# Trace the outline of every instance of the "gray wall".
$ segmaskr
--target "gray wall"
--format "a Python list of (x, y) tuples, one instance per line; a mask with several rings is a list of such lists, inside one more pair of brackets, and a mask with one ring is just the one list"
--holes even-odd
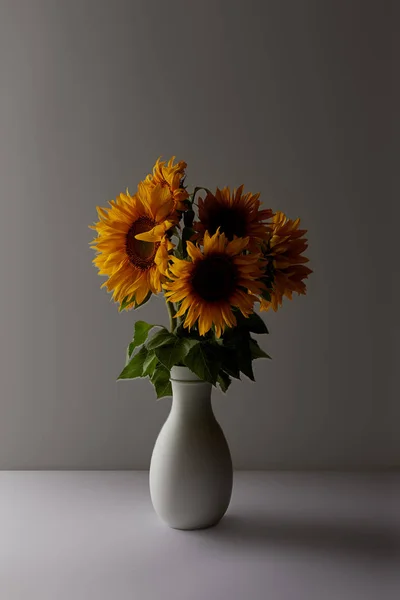
[(265, 316), (271, 331), (266, 347), (275, 359), (256, 366), (257, 384), (235, 382), (227, 398), (215, 392), (215, 411), (225, 429), (237, 468), (343, 468), (388, 466), (400, 463), (395, 373), (398, 317), (394, 312), (396, 243), (387, 156), (391, 123), (391, 4), (383, 2), (325, 1), (104, 0), (1, 0), (0, 5), (0, 212), (0, 468), (147, 468), (154, 440), (169, 411), (170, 399), (157, 402), (148, 381), (116, 383), (135, 318), (167, 323), (163, 300), (157, 297), (139, 312), (120, 315), (103, 290), (93, 265), (88, 226), (95, 218), (95, 204), (103, 205), (129, 185), (132, 190), (160, 154), (188, 161), (188, 182), (211, 187), (244, 183), (251, 190), (260, 191), (266, 204), (299, 216), (309, 230), (311, 266), (315, 272), (309, 281), (309, 296), (287, 304), (279, 314)]

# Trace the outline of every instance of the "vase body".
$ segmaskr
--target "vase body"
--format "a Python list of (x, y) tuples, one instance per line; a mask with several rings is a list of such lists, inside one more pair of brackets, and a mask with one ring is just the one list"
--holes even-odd
[(171, 411), (157, 439), (152, 455), (150, 469), (150, 492), (153, 505), (158, 516), (172, 528), (181, 529), (199, 529), (213, 526), (222, 518), (228, 508), (231, 496), (233, 476), (231, 455), (224, 435), (213, 413), (211, 401), (211, 384), (200, 380), (186, 367), (172, 367), (171, 374), (173, 397)]

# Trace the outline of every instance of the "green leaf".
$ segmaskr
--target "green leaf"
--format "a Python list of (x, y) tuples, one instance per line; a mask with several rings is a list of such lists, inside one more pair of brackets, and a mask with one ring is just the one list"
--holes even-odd
[(158, 399), (163, 397), (172, 395), (172, 388), (170, 380), (170, 371), (161, 365), (159, 365), (155, 370), (151, 378), (151, 380), (155, 388)]
[(270, 290), (263, 290), (261, 294), (262, 298), (269, 302), (271, 301), (271, 297)]
[[(236, 349), (237, 345), (243, 340), (250, 338), (250, 334), (247, 328), (243, 327), (239, 316), (238, 321), (238, 326), (231, 328), (226, 328), (222, 336), (222, 340), (225, 345), (234, 349)], [(241, 315), (241, 317), (243, 320), (246, 318)]]
[(217, 381), (220, 386), (221, 389), (225, 394), (227, 390), (231, 383), (231, 379), (228, 374), (221, 370), (218, 376)]
[(204, 187), (195, 187), (193, 192), (190, 196), (189, 199), (193, 204), (196, 194), (199, 192), (197, 191), (203, 190), (207, 192), (205, 193), (211, 193), (209, 189)]
[[(134, 300), (135, 296), (133, 294), (132, 296), (128, 296), (124, 298), (119, 308), (119, 312), (121, 312), (127, 308)], [(149, 301), (150, 298), (152, 294), (151, 290), (140, 304), (136, 305), (132, 308), (136, 309), (139, 308)]]
[(255, 381), (254, 375), (252, 367), (252, 363), (251, 352), (249, 347), (249, 343), (244, 347), (238, 349), (238, 362), (240, 370), (243, 373), (250, 379), (253, 381)]
[(174, 236), (178, 236), (178, 228), (175, 226), (167, 230), (166, 235), (170, 238)]
[(195, 217), (195, 212), (191, 209), (190, 209), (186, 211), (183, 216), (185, 228), (191, 228), (193, 224), (193, 221)]
[(143, 377), (148, 376), (152, 376), (158, 362), (158, 359), (154, 351), (149, 351), (147, 356), (143, 364)]
[(235, 351), (237, 364), (241, 372), (254, 381), (254, 376), (252, 368), (252, 361), (250, 347), (250, 335), (248, 330), (240, 326), (235, 328), (227, 330), (226, 331), (223, 336), (224, 345)]
[(128, 296), (126, 297), (125, 297), (119, 307), (119, 312), (121, 312), (127, 308), (132, 302), (134, 297), (132, 296)]
[(216, 383), (221, 364), (215, 351), (213, 351), (209, 344), (196, 341), (184, 359), (185, 365), (202, 380), (210, 382), (214, 385), (216, 385)]
[(240, 372), (237, 359), (237, 352), (233, 349), (221, 344), (216, 345), (216, 349), (218, 353), (219, 360), (221, 361), (221, 367), (226, 373), (235, 378), (240, 379)]
[(174, 336), (174, 342), (171, 344), (161, 345), (155, 349), (155, 353), (161, 364), (170, 370), (172, 366), (184, 363), (184, 359), (192, 347), (197, 343), (196, 340), (185, 338), (181, 338)]
[(183, 259), (183, 247), (182, 238), (180, 237), (179, 236), (178, 241), (174, 254), (179, 258)]
[(148, 350), (152, 350), (160, 346), (168, 344), (174, 344), (175, 336), (171, 333), (164, 327), (153, 335), (147, 343)]
[(264, 321), (258, 314), (252, 313), (248, 318), (242, 316), (238, 320), (238, 325), (246, 328), (250, 332), (258, 334), (267, 334), (269, 333)]
[(271, 359), (271, 358), (259, 345), (257, 341), (251, 338), (249, 343), (252, 361), (258, 358), (264, 358)]
[(182, 232), (182, 251), (185, 258), (187, 254), (186, 246), (187, 248), (187, 241), (196, 233), (194, 229), (190, 227), (184, 227), (183, 231)]
[(142, 347), (131, 359), (129, 363), (125, 367), (119, 376), (117, 380), (126, 379), (131, 379), (143, 376), (143, 368), (144, 360), (146, 359), (148, 351), (146, 347)]
[(149, 324), (143, 321), (136, 321), (134, 328), (134, 336), (132, 341), (129, 345), (128, 350), (128, 357), (130, 358), (135, 348), (143, 344), (146, 340), (148, 336), (149, 331), (157, 325)]

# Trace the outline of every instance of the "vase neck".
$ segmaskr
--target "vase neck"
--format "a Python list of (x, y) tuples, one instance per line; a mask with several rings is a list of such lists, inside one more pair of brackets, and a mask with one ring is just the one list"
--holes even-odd
[(200, 381), (180, 381), (172, 380), (173, 399), (171, 412), (178, 416), (186, 418), (208, 418), (213, 415), (211, 400), (211, 383)]

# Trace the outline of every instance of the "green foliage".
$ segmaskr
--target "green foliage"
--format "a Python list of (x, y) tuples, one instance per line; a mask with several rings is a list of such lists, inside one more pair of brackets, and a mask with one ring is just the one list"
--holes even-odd
[(182, 251), (183, 257), (187, 257), (187, 241), (191, 239), (191, 237), (195, 234), (195, 230), (193, 228), (185, 226), (182, 232)]
[(252, 364), (250, 348), (249, 346), (250, 334), (246, 328), (238, 326), (238, 327), (227, 330), (223, 336), (223, 343), (228, 349), (235, 353), (237, 363), (237, 367), (241, 372), (254, 381), (254, 376), (252, 368)]
[(118, 378), (118, 380), (125, 379), (131, 379), (139, 377), (142, 377), (144, 360), (146, 359), (148, 351), (146, 347), (142, 347), (130, 360), (121, 373)]
[(127, 308), (132, 302), (134, 299), (134, 297), (130, 296), (126, 296), (123, 300), (118, 309), (119, 311), (120, 312), (121, 312)]
[(155, 370), (151, 378), (151, 381), (156, 389), (157, 399), (167, 396), (172, 396), (172, 388), (170, 380), (170, 371), (160, 364)]
[(143, 321), (136, 321), (134, 328), (134, 336), (132, 341), (128, 347), (128, 360), (131, 357), (135, 348), (143, 344), (146, 340), (149, 332), (155, 325), (147, 323)]
[[(127, 308), (134, 300), (134, 295), (132, 296), (126, 296), (123, 300), (119, 308), (119, 312), (121, 312)], [(141, 303), (136, 305), (132, 308), (136, 309), (139, 308), (148, 302), (152, 294), (151, 290), (145, 298)]]
[(152, 350), (164, 345), (169, 345), (174, 343), (175, 338), (174, 334), (170, 333), (165, 327), (153, 335), (149, 340), (146, 345), (149, 350)]
[(218, 353), (219, 359), (221, 363), (221, 368), (230, 376), (237, 379), (240, 379), (240, 371), (236, 349), (223, 344), (223, 339), (221, 343), (216, 344), (216, 352)]
[(174, 335), (172, 343), (167, 343), (160, 346), (155, 349), (155, 353), (160, 363), (169, 370), (176, 365), (183, 365), (186, 356), (191, 349), (197, 342), (189, 338), (181, 338)]
[(197, 193), (201, 190), (205, 191), (207, 193), (211, 193), (209, 189), (204, 187), (200, 187), (195, 187), (193, 193), (189, 196), (189, 200), (192, 204), (194, 201)]
[(170, 371), (173, 366), (186, 366), (202, 380), (219, 386), (222, 391), (226, 392), (233, 378), (240, 379), (242, 373), (254, 381), (252, 361), (259, 358), (271, 358), (260, 347), (250, 333), (265, 334), (269, 331), (260, 316), (253, 314), (247, 318), (236, 312), (237, 326), (226, 330), (220, 339), (216, 339), (212, 330), (205, 336), (199, 336), (195, 329), (189, 333), (180, 323), (174, 333), (163, 327), (149, 335), (152, 329), (158, 326), (141, 321), (135, 322), (134, 337), (128, 348), (126, 365), (118, 379), (131, 379), (139, 377), (149, 377), (155, 388), (158, 399), (172, 394)]
[(238, 323), (240, 327), (244, 327), (246, 329), (250, 332), (258, 334), (267, 334), (269, 333), (264, 321), (260, 316), (253, 312), (249, 317), (245, 318), (241, 314), (242, 318)]
[(237, 327), (226, 330), (222, 337), (222, 342), (220, 346), (220, 351), (222, 354), (222, 368), (225, 372), (234, 377), (238, 377), (238, 371), (241, 372), (249, 378), (254, 381), (254, 375), (252, 365), (252, 361), (257, 358), (268, 357), (261, 349), (256, 341), (251, 337), (250, 333), (267, 334), (268, 330), (264, 322), (259, 315), (254, 313), (247, 318), (238, 311), (236, 314), (237, 322)]
[(269, 302), (271, 301), (271, 297), (270, 290), (263, 290), (261, 296), (262, 294), (262, 298)]
[(264, 351), (260, 347), (257, 341), (252, 338), (251, 338), (249, 343), (252, 360), (254, 360), (258, 358), (264, 358), (271, 359), (271, 357)]
[(153, 374), (158, 363), (158, 359), (154, 351), (148, 351), (147, 356), (143, 363), (143, 368), (142, 377), (150, 376), (150, 378)]
[(217, 381), (221, 389), (225, 394), (227, 390), (231, 383), (231, 379), (228, 374), (221, 370), (218, 376)]
[(190, 228), (192, 227), (195, 216), (195, 214), (193, 210), (191, 208), (184, 213), (183, 217), (185, 228)]
[(201, 379), (216, 385), (218, 375), (221, 365), (218, 355), (211, 343), (207, 342), (195, 341), (191, 348), (184, 359), (184, 364)]

